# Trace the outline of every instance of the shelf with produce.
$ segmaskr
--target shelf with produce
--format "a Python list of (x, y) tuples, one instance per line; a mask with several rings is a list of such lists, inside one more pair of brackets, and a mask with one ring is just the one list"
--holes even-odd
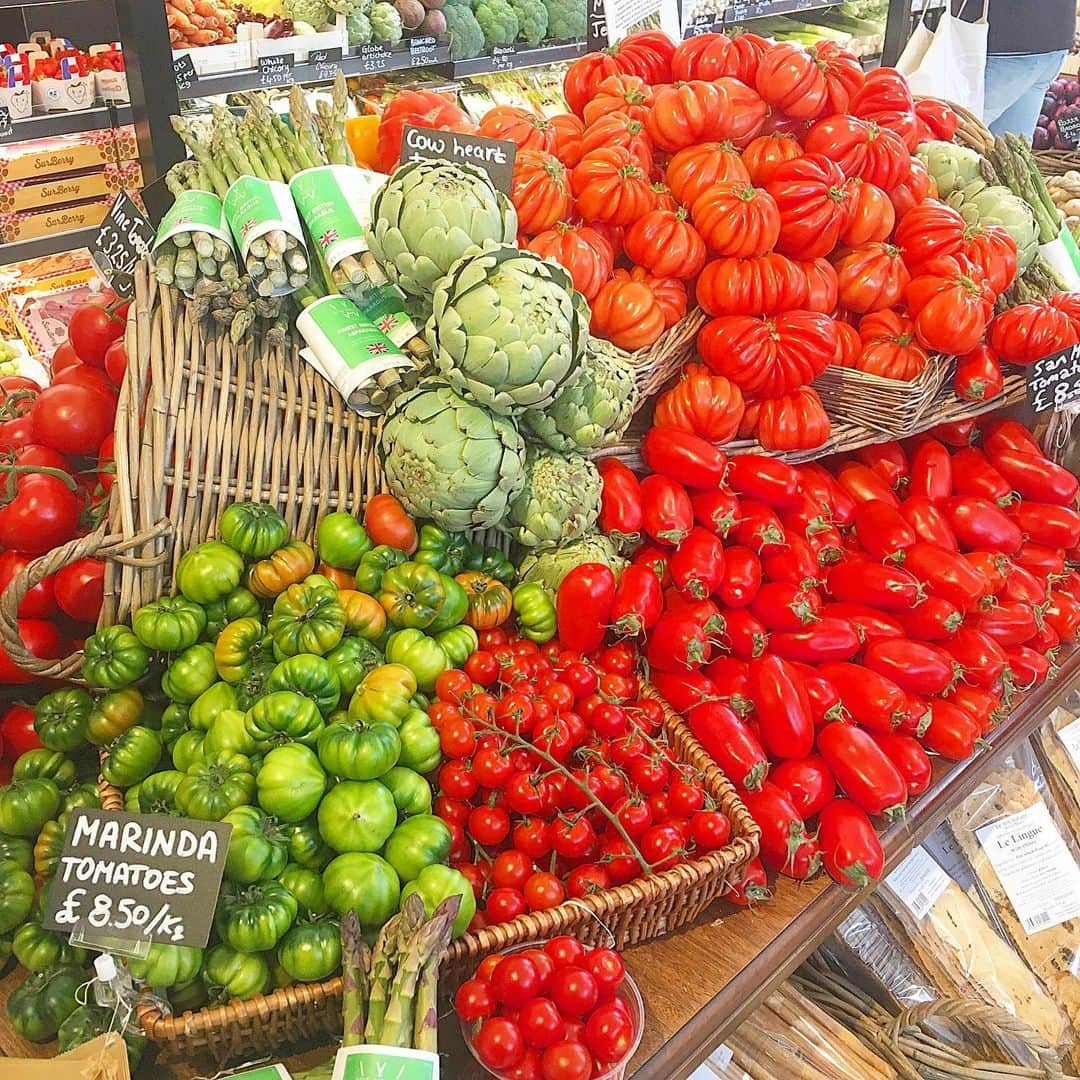
[(449, 62), (447, 73), (455, 79), (503, 71), (535, 67), (576, 59), (587, 52), (585, 41), (553, 44), (544, 44), (534, 47), (517, 44), (509, 46), (497, 47), (493, 55), (486, 55)]
[(14, 119), (8, 141), (18, 141), (85, 132), (130, 124), (133, 117), (131, 106), (127, 103), (116, 105), (102, 105), (90, 109), (71, 112), (55, 112), (36, 115), (23, 119)]
[(729, 5), (720, 12), (704, 11), (695, 17), (685, 29), (684, 36), (689, 37), (706, 33), (721, 32), (727, 27), (758, 19), (777, 16), (786, 16), (834, 8), (841, 4), (843, 0), (753, 0), (753, 2), (740, 2)]
[[(292, 78), (284, 83), (313, 84), (332, 82), (340, 69), (346, 76), (376, 75), (389, 72), (449, 63), (449, 41), (426, 38), (406, 39), (394, 46), (366, 45), (360, 51), (333, 60), (297, 63), (292, 66)], [(246, 69), (218, 74), (200, 76), (178, 92), (180, 99), (187, 100), (267, 88), (259, 69)]]

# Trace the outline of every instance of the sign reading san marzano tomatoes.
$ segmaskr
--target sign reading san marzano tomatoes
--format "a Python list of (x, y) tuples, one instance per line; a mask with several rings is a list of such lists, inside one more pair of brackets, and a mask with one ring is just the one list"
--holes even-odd
[(79, 808), (71, 814), (57, 871), (51, 883), (43, 926), (90, 941), (104, 937), (202, 947), (207, 944), (221, 881), (232, 825), (161, 815), (143, 815)]
[(1059, 409), (1066, 404), (1080, 397), (1080, 343), (1069, 348), (1039, 359), (1029, 366), (1027, 383), (1028, 401), (1034, 411), (1043, 411), (1049, 409)]

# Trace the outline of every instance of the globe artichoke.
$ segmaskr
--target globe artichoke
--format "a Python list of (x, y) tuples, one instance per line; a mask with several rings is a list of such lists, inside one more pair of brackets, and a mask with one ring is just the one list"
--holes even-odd
[(387, 411), (380, 444), (386, 478), (390, 488), (412, 515), (428, 519), (451, 531), (494, 526), (504, 518), (510, 502), (524, 486), (525, 445), (513, 422), (463, 399), (439, 379), (424, 379), (415, 389), (398, 397)]
[(542, 409), (532, 409), (522, 415), (521, 423), (523, 435), (562, 452), (595, 450), (615, 444), (625, 431), (633, 414), (638, 398), (633, 367), (608, 343), (591, 337), (579, 375), (560, 392), (550, 404)]
[(420, 159), (400, 166), (385, 185), (374, 195), (371, 208), (372, 226), (368, 233), (371, 252), (390, 278), (407, 294), (429, 299), (436, 282), (463, 256), (488, 241), (508, 242), (517, 235), (517, 214), (506, 195), (496, 191), (485, 173), (472, 165)]
[(1021, 198), (1002, 185), (989, 185), (979, 177), (963, 187), (952, 192), (945, 201), (959, 212), (968, 224), (1000, 225), (1008, 232), (1016, 244), (1018, 268), (1022, 272), (1030, 266), (1038, 253), (1039, 233), (1031, 207)]
[(577, 374), (584, 357), (588, 326), (587, 309), (575, 293), (568, 272), (531, 252), (508, 245), (491, 245), (456, 262), (435, 290), (432, 315), (427, 324), (427, 333), (438, 367), (452, 387), (501, 414), (508, 415), (548, 404)]
[(577, 566), (589, 562), (598, 562), (609, 566), (618, 577), (626, 565), (626, 560), (621, 557), (614, 542), (607, 536), (598, 532), (589, 532), (580, 538), (565, 545), (525, 556), (519, 567), (519, 577), (524, 582), (540, 582), (553, 591), (557, 591), (566, 575)]
[(524, 486), (509, 504), (509, 512), (501, 527), (523, 546), (534, 549), (550, 548), (578, 538), (595, 525), (600, 507), (601, 480), (595, 466), (579, 454), (563, 455), (542, 447), (529, 446), (526, 455)]
[(954, 143), (931, 140), (920, 144), (917, 149), (917, 154), (938, 186), (939, 197), (943, 199), (954, 191), (962, 188), (974, 180), (981, 178), (981, 156), (972, 149)]

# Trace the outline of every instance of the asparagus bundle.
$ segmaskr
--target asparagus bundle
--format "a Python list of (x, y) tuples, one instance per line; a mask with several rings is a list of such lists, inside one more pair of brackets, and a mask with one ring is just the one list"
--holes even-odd
[(1057, 238), (1062, 228), (1061, 216), (1051, 197), (1029, 147), (1023, 139), (1011, 134), (996, 139), (993, 148), (987, 155), (1002, 183), (1026, 202), (1031, 207), (1039, 233), (1039, 243), (1046, 244)]
[[(233, 287), (239, 286), (239, 274), (231, 244), (225, 239), (203, 230), (181, 230), (175, 232), (156, 248), (154, 268), (158, 281), (165, 285), (174, 285), (189, 295), (193, 293), (197, 282), (225, 283)], [(206, 172), (197, 161), (184, 161), (172, 167), (166, 175), (166, 182), (174, 197), (179, 199), (188, 191), (212, 191)]]

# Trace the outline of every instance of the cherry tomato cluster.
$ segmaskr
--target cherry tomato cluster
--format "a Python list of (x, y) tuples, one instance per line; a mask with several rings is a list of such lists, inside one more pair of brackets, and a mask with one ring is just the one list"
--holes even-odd
[(468, 659), (464, 669), (440, 675), (429, 714), (440, 735), (445, 761), (440, 770), (435, 811), (449, 824), (453, 837), (450, 862), (471, 880), (479, 903), (474, 928), (505, 921), (632, 880), (646, 872), (666, 869), (688, 856), (723, 846), (730, 837), (730, 823), (709, 797), (691, 766), (678, 761), (663, 732), (663, 706), (653, 697), (641, 696), (636, 651), (627, 643), (601, 650), (589, 659), (554, 640), (542, 646), (514, 638), (501, 628), (481, 632), (481, 648)]
[[(574, 568), (560, 589), (557, 606), (562, 639), (593, 649), (610, 633), (638, 639), (656, 687), (687, 720), (694, 734), (737, 785), (760, 829), (763, 866), (803, 880), (823, 866), (842, 885), (859, 886), (881, 875), (884, 855), (872, 820), (894, 818), (932, 782), (931, 754), (958, 761), (973, 755), (980, 740), (1010, 707), (1012, 693), (1046, 679), (1059, 644), (1076, 642), (1080, 620), (1080, 520), (1077, 477), (1047, 458), (1026, 428), (1011, 418), (946, 424), (908, 441), (879, 443), (828, 463), (796, 466), (756, 454), (733, 457), (686, 434), (681, 458), (644, 456), (655, 472), (641, 481), (618, 461), (605, 461), (601, 522), (608, 533), (644, 537), (620, 579), (598, 563)], [(743, 904), (764, 894), (765, 870), (755, 862), (729, 898)]]
[[(0, 561), (0, 591), (35, 558), (95, 528), (103, 518), (113, 480), (113, 425), (126, 361), (123, 339), (127, 306), (111, 298), (111, 303), (87, 303), (74, 310), (68, 339), (52, 357), (53, 383), (44, 389), (30, 379), (17, 376), (0, 378)], [(73, 650), (98, 620), (103, 594), (103, 563), (94, 559), (79, 559), (33, 587), (24, 598), (18, 611), (20, 636), (29, 651), (40, 658), (55, 658)], [(0, 646), (0, 684), (26, 684), (33, 676), (16, 666)]]
[(463, 983), (455, 995), (455, 1008), (461, 1020), (471, 1031), (471, 1045), (485, 1068), (507, 1080), (584, 1080), (605, 1075), (628, 1057), (635, 1040), (634, 1018), (624, 994), (626, 968), (618, 953), (608, 948), (588, 949), (570, 935), (553, 938), (540, 947), (486, 957), (472, 978)]

